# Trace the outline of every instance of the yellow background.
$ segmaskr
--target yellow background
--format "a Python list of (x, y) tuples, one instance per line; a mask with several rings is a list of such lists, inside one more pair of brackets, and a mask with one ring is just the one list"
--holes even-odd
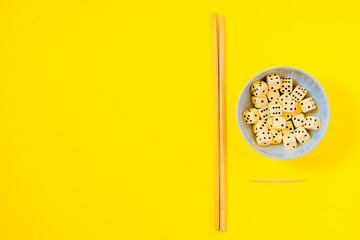
[[(359, 141), (359, 35), (359, 1), (177, 1), (85, 1), (78, 0), (30, 1), (0, 0), (0, 240), (52, 239), (241, 239), (248, 240), (359, 239), (360, 196), (359, 191), (360, 146)], [(324, 138), (314, 150), (300, 158), (284, 161), (264, 157), (247, 146), (238, 129), (235, 116), (236, 101), (243, 86), (252, 76), (266, 68), (283, 65), (297, 67), (313, 75), (322, 85), (328, 97), (330, 106), (330, 122)], [(222, 233), (214, 231), (214, 108), (211, 12), (215, 12), (225, 15), (226, 41), (226, 72), (228, 208), (228, 232)], [(250, 179), (277, 179), (301, 178), (309, 180), (301, 183), (249, 183)]]

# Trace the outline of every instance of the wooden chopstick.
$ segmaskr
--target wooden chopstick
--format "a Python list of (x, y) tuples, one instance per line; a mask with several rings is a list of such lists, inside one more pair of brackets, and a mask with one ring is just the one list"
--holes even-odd
[(220, 116), (220, 231), (225, 231), (225, 190), (225, 121), (225, 99), (224, 76), (224, 24), (223, 15), (220, 15), (219, 26), (219, 94)]
[(224, 106), (225, 94), (225, 90), (223, 85), (224, 79), (224, 29), (223, 16), (220, 15), (219, 28), (218, 30), (217, 17), (215, 13), (213, 13), (213, 27), (214, 61), (214, 74), (215, 96), (215, 165), (215, 182), (216, 186), (215, 193), (215, 230), (225, 231), (225, 151), (225, 144), (224, 140), (225, 124), (224, 120), (225, 116)]
[(215, 13), (213, 13), (213, 44), (214, 50), (213, 48), (214, 54), (214, 75), (215, 97), (215, 186), (216, 184), (215, 193), (215, 229), (220, 231), (220, 149), (220, 140), (219, 110), (219, 69), (218, 38), (217, 17)]

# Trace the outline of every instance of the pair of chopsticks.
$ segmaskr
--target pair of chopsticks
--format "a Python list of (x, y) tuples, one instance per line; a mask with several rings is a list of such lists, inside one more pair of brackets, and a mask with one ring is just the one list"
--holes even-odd
[(224, 137), (224, 100), (225, 94), (223, 85), (224, 79), (224, 23), (222, 14), (219, 17), (219, 25), (217, 19), (217, 15), (213, 12), (213, 33), (214, 55), (214, 69), (215, 91), (215, 144), (216, 142), (215, 151), (215, 160), (216, 164), (215, 171), (216, 184), (215, 199), (215, 229), (221, 231), (225, 231), (225, 172)]

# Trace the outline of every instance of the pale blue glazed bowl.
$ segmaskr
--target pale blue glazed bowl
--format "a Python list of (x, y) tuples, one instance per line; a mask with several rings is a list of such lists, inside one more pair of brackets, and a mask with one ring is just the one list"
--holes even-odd
[[(279, 159), (289, 159), (298, 157), (305, 154), (311, 150), (320, 142), (326, 131), (329, 119), (329, 104), (325, 93), (321, 86), (311, 75), (299, 69), (291, 67), (275, 67), (263, 71), (257, 74), (251, 79), (247, 83), (242, 90), (238, 99), (236, 111), (237, 122), (241, 133), (244, 138), (249, 145), (258, 152), (268, 157)], [(253, 82), (264, 79), (269, 73), (276, 73), (282, 76), (287, 76), (292, 78), (295, 80), (294, 87), (298, 84), (302, 85), (308, 90), (308, 94), (306, 97), (310, 96), (314, 98), (317, 104), (317, 109), (313, 111), (306, 113), (307, 117), (309, 115), (318, 117), (322, 119), (321, 129), (318, 131), (308, 131), (312, 136), (308, 142), (304, 144), (298, 144), (297, 148), (293, 150), (285, 150), (283, 144), (266, 146), (267, 147), (262, 147), (256, 144), (255, 135), (252, 130), (252, 125), (245, 124), (242, 117), (242, 113), (247, 109), (253, 106), (251, 99), (250, 87)]]

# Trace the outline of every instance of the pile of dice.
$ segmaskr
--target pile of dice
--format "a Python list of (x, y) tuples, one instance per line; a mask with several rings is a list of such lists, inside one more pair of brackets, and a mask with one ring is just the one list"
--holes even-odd
[(305, 116), (304, 113), (309, 113), (317, 108), (315, 100), (311, 97), (307, 96), (308, 92), (303, 86), (297, 85), (293, 90), (294, 80), (289, 77), (281, 77), (277, 74), (270, 74), (266, 76), (266, 81), (257, 81), (252, 84), (251, 89), (253, 107), (243, 112), (243, 119), (246, 124), (253, 124), (253, 131), (256, 135), (256, 141), (259, 146), (267, 146), (271, 144), (279, 144), (283, 142), (285, 149), (289, 150), (297, 148), (297, 140), (301, 145), (310, 140), (311, 136), (307, 130), (312, 130), (319, 131), (321, 124), (321, 119), (313, 116)]

